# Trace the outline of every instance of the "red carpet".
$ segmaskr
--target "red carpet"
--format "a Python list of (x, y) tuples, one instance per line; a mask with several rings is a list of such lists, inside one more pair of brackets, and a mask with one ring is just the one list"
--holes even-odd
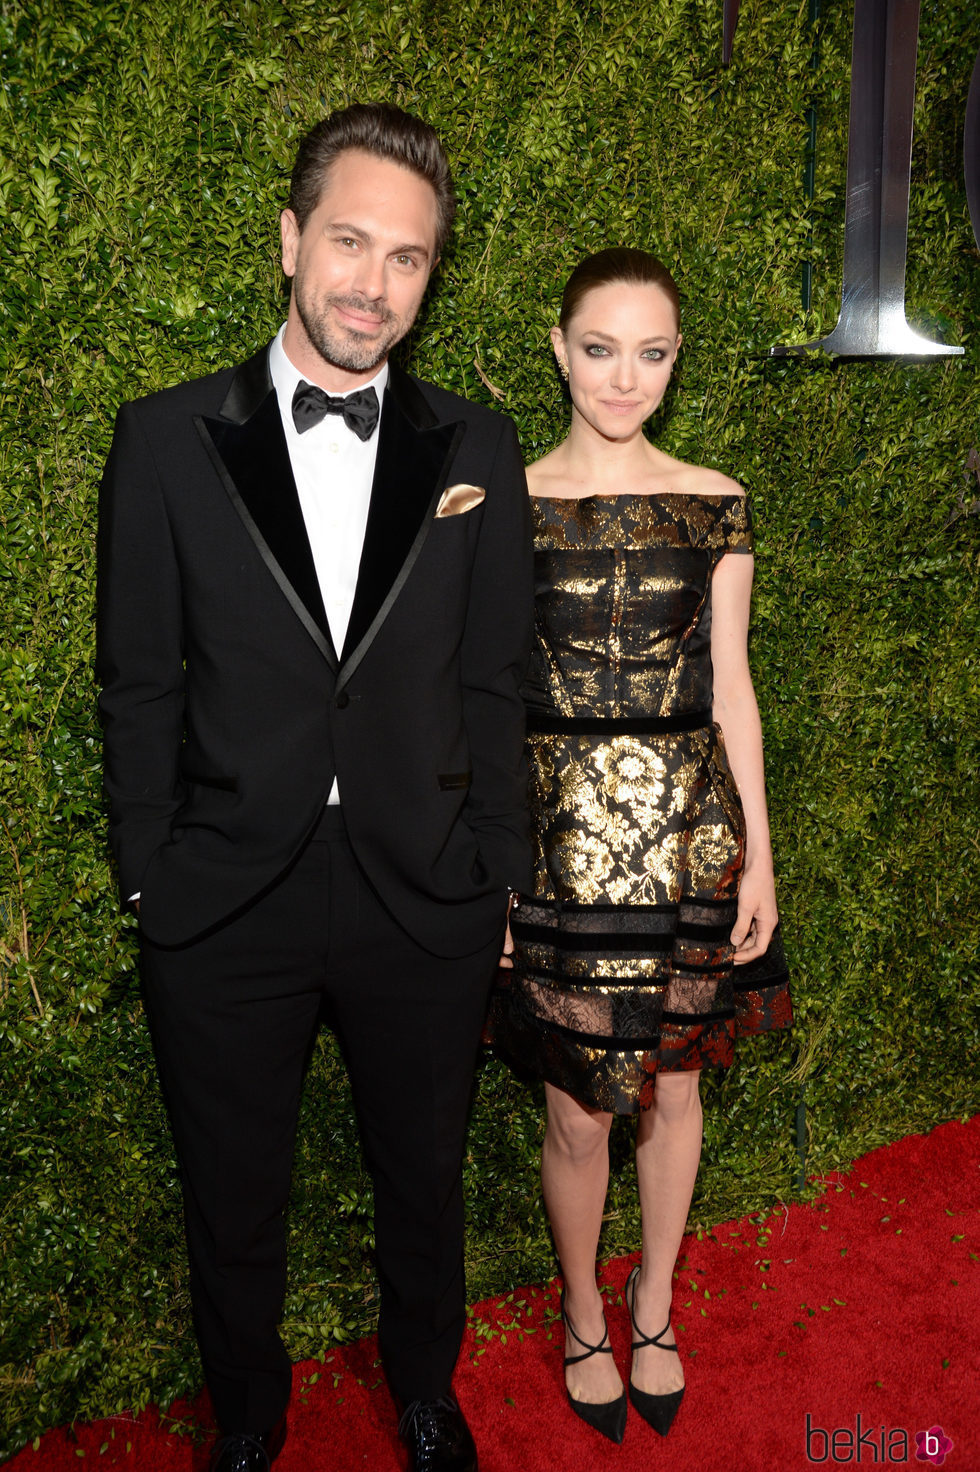
[[(655, 1472), (755, 1472), (823, 1466), (944, 1466), (951, 1472), (980, 1472), (980, 1115), (966, 1124), (954, 1122), (867, 1155), (848, 1173), (832, 1176), (818, 1201), (778, 1212), (762, 1225), (750, 1220), (720, 1225), (705, 1240), (684, 1239), (673, 1315), (690, 1388), (667, 1442), (658, 1437), (632, 1413), (622, 1448), (604, 1442), (569, 1413), (562, 1393), (555, 1287), (526, 1289), (475, 1307), (455, 1385), (481, 1449), (481, 1472)], [(372, 1339), (337, 1350), (324, 1361), (297, 1366), (290, 1436), (275, 1472), (392, 1472), (403, 1465)], [(89, 1466), (144, 1472), (198, 1472), (206, 1466), (205, 1451), (162, 1431), (157, 1415), (148, 1413), (52, 1432), (11, 1459), (10, 1472), (40, 1472)], [(621, 1370), (627, 1366), (629, 1330), (619, 1297), (629, 1264), (624, 1258), (608, 1264), (611, 1334)], [(916, 1433), (925, 1433), (927, 1459), (917, 1459)]]

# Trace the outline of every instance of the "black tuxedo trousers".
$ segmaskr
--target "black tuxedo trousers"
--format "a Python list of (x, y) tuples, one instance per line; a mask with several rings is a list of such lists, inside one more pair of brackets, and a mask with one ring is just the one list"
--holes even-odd
[(286, 1282), (286, 1208), (303, 1073), (320, 1020), (336, 1029), (348, 1068), (363, 1148), (374, 1188), (376, 1253), (381, 1300), (379, 1333), (383, 1362), (393, 1393), (405, 1400), (433, 1398), (448, 1391), (465, 1323), (461, 1170), (467, 1107), (487, 997), (504, 931), (479, 952), (461, 959), (436, 957), (409, 938), (380, 902), (351, 852), (339, 812), (333, 810), (286, 876), (235, 920), (192, 944), (169, 948), (142, 941), (144, 997), (181, 1169), (196, 1332), (218, 1423), (225, 1430), (267, 1430), (275, 1424), (289, 1401), (292, 1367), (278, 1333)]

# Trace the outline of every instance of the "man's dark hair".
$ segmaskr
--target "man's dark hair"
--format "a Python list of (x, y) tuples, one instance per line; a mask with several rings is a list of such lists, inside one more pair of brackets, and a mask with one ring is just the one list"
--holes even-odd
[(436, 255), (440, 255), (452, 227), (456, 203), (449, 163), (435, 129), (390, 103), (353, 104), (323, 119), (301, 140), (294, 165), (288, 204), (301, 231), (319, 202), (330, 167), (339, 155), (350, 150), (360, 150), (403, 166), (426, 180), (435, 192), (438, 209)]

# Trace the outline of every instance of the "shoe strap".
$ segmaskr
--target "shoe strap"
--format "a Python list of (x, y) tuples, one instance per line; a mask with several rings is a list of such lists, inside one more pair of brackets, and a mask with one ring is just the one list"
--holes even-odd
[(661, 1331), (656, 1336), (646, 1336), (634, 1325), (634, 1330), (637, 1334), (641, 1334), (640, 1338), (631, 1341), (631, 1349), (635, 1351), (643, 1347), (652, 1346), (662, 1350), (680, 1354), (677, 1344), (663, 1344), (659, 1342), (662, 1337), (670, 1328), (670, 1319)]
[(612, 1348), (608, 1341), (609, 1335), (608, 1326), (603, 1313), (604, 1331), (602, 1339), (598, 1345), (590, 1345), (577, 1334), (564, 1307), (564, 1292), (562, 1292), (561, 1301), (561, 1316), (564, 1324), (575, 1341), (585, 1349), (585, 1353), (564, 1357), (564, 1367), (579, 1363), (598, 1353), (612, 1354)]
[[(631, 1349), (634, 1351), (644, 1347), (652, 1346), (662, 1350), (680, 1354), (677, 1344), (663, 1344), (659, 1342), (670, 1328), (670, 1317), (662, 1330), (654, 1336), (646, 1336), (638, 1326), (633, 1311), (633, 1303), (627, 1293), (626, 1300), (633, 1332), (637, 1337), (631, 1341)], [(628, 1291), (631, 1281), (633, 1284), (633, 1296), (635, 1300), (635, 1277), (638, 1269), (634, 1269), (631, 1273), (626, 1285)]]

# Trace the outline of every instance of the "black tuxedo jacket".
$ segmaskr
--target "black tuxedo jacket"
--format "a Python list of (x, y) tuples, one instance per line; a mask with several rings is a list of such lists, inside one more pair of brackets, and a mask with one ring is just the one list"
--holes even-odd
[[(111, 837), (124, 898), (140, 891), (141, 926), (153, 942), (172, 946), (191, 940), (245, 907), (284, 874), (317, 823), (336, 774), (352, 848), (383, 901), (414, 939), (439, 955), (463, 955), (487, 943), (504, 918), (503, 890), (528, 885), (521, 682), (529, 649), (532, 599), (530, 530), (526, 486), (515, 430), (508, 419), (410, 377), (392, 365), (384, 402), (368, 522), (345, 648), (332, 645), (264, 350), (243, 366), (164, 391), (121, 408), (103, 481), (99, 528), (98, 661)], [(435, 517), (443, 489), (461, 483), (484, 488), (484, 500), (463, 514)]]

